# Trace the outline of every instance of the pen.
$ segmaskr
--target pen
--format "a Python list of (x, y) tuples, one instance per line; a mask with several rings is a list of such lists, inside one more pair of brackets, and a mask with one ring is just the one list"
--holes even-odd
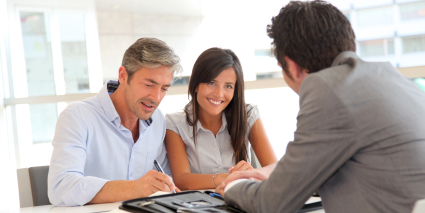
[[(165, 174), (159, 163), (155, 160), (154, 159), (154, 164), (157, 170), (160, 172)], [(176, 193), (176, 191), (174, 190), (172, 190), (172, 193)]]
[(214, 192), (215, 193), (212, 193), (208, 194), (212, 197), (217, 197), (221, 198), (223, 197), (219, 194)]

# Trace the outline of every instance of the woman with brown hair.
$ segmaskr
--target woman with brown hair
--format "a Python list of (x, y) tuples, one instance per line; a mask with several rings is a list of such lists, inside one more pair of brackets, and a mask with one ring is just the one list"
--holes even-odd
[(216, 188), (231, 172), (253, 169), (250, 163), (250, 144), (263, 167), (277, 162), (277, 158), (268, 139), (262, 122), (260, 118), (258, 109), (256, 105), (245, 104), (243, 72), (238, 57), (230, 49), (210, 48), (202, 53), (195, 62), (189, 84), (188, 90), (191, 101), (185, 106), (184, 111), (166, 115), (166, 129), (165, 144), (173, 178), (176, 186), (183, 190), (204, 189)]

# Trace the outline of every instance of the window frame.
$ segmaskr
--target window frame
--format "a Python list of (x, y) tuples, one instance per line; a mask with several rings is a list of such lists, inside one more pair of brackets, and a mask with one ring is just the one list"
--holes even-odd
[[(53, 3), (56, 5), (29, 5), (23, 4), (18, 0), (12, 0), (7, 2), (2, 16), (5, 17), (3, 24), (7, 30), (4, 34), (0, 35), (0, 57), (1, 55), (0, 68), (1, 73), (0, 80), (4, 86), (0, 91), (0, 123), (2, 128), (1, 141), (5, 141), (8, 147), (9, 159), (16, 163), (16, 168), (20, 168), (23, 166), (21, 160), (21, 146), (28, 146), (32, 139), (28, 143), (28, 137), (24, 140), (19, 139), (18, 134), (16, 107), (22, 107), (22, 105), (28, 107), (33, 104), (57, 103), (58, 116), (66, 106), (66, 102), (70, 102), (94, 96), (99, 91), (103, 84), (99, 43), (99, 35), (97, 25), (96, 9), (93, 2), (88, 2), (84, 4), (80, 2), (73, 3), (67, 2)], [(20, 16), (20, 12), (41, 12), (49, 16), (46, 22), (46, 30), (50, 37), (54, 75), (55, 87), (55, 95), (28, 97), (28, 89), (26, 79), (25, 55), (24, 54)], [(89, 77), (90, 93), (70, 94), (65, 94), (65, 82), (58, 15), (62, 12), (74, 12), (84, 14), (88, 73)], [(31, 123), (29, 115), (27, 117), (28, 123)], [(14, 86), (19, 85), (20, 91)], [(2, 62), (8, 62), (7, 66)]]

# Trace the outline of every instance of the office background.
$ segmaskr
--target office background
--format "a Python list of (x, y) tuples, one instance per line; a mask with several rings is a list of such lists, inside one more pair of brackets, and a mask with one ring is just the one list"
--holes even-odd
[[(174, 84), (159, 107), (165, 114), (181, 110), (188, 101), (187, 85), (193, 64), (199, 54), (206, 49), (214, 46), (233, 49), (242, 61), (246, 84), (246, 102), (258, 105), (269, 137), (278, 157), (284, 156), (287, 142), (293, 139), (298, 109), (298, 97), (283, 81), (281, 72), (269, 49), (271, 41), (266, 35), (266, 25), (270, 23), (271, 17), (278, 14), (280, 8), (290, 1), (202, 0), (76, 0), (72, 1), (58, 0), (0, 0), (0, 190), (0, 210), (19, 207), (19, 202), (15, 169), (48, 164), (52, 150), (51, 144), (58, 115), (70, 102), (94, 96), (106, 80), (116, 79), (124, 50), (140, 37), (155, 37), (163, 40), (173, 47), (182, 60), (184, 73), (176, 77)], [(420, 83), (425, 74), (425, 0), (419, 0), (331, 0), (350, 20), (356, 33), (358, 54), (367, 61), (389, 61), (407, 77)]]

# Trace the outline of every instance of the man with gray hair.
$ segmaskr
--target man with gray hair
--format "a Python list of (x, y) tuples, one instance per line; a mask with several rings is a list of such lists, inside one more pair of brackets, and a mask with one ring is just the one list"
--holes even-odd
[[(171, 84), (174, 72), (181, 72), (180, 59), (166, 43), (160, 40), (152, 38), (141, 38), (128, 48), (124, 55), (122, 65), (119, 69), (119, 81), (108, 81), (96, 96), (70, 104), (60, 115), (57, 122), (55, 134), (52, 144), (54, 148), (51, 160), (48, 181), (48, 195), (52, 204), (58, 206), (76, 206), (91, 203), (99, 203), (114, 202), (148, 196), (157, 191), (172, 191), (177, 189), (169, 175), (171, 174), (163, 141), (165, 134), (165, 123), (163, 114), (157, 108)], [(166, 174), (152, 170), (154, 160), (158, 160)]]

